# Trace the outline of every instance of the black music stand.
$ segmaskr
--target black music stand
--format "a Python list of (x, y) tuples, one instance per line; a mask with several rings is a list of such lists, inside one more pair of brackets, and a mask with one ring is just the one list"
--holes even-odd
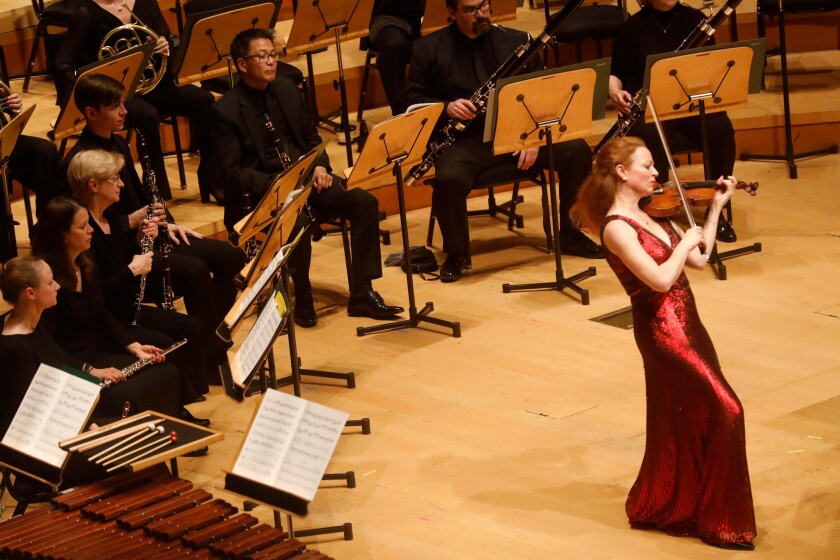
[(236, 64), (231, 59), (229, 48), (234, 37), (241, 31), (248, 28), (257, 28), (274, 29), (280, 9), (280, 0), (251, 0), (251, 1), (191, 15), (187, 17), (179, 48), (173, 61), (172, 71), (179, 85), (185, 85), (227, 74), (231, 88), (233, 85), (233, 68)]
[(62, 106), (53, 130), (48, 132), (48, 137), (54, 141), (60, 140), (59, 156), (63, 155), (69, 137), (79, 133), (84, 129), (86, 119), (75, 103), (75, 87), (81, 78), (87, 75), (102, 74), (109, 76), (120, 82), (125, 88), (126, 94), (125, 101), (133, 97), (137, 84), (154, 50), (154, 45), (149, 43), (126, 50), (115, 56), (98, 61), (82, 68), (78, 71), (72, 86), (70, 94)]
[[(551, 155), (555, 134), (565, 141), (584, 137), (590, 134), (596, 87), (603, 88), (603, 81), (606, 77), (602, 60), (590, 63), (541, 72), (499, 81), (492, 120), (487, 126), (494, 126), (494, 151), (496, 155), (544, 145), (548, 153), (549, 190), (552, 234), (555, 263), (555, 280), (548, 282), (521, 284), (517, 285), (503, 284), (503, 292), (548, 289), (562, 291), (567, 288), (578, 294), (583, 305), (589, 305), (589, 291), (578, 286), (578, 282), (596, 275), (595, 266), (569, 277), (565, 277), (562, 266), (558, 195), (554, 163)], [(599, 98), (599, 103), (606, 103)]]
[[(15, 224), (11, 204), (9, 190), (10, 186), (7, 171), (9, 158), (23, 130), (34, 111), (36, 105), (32, 105), (14, 117), (0, 131), (0, 186), (3, 190), (2, 201), (3, 206), (0, 218), (3, 224), (0, 234), (4, 237), (0, 244), (0, 249), (6, 250), (8, 248), (9, 255), (4, 254), (0, 255), (0, 259), (3, 263), (17, 255), (16, 236), (14, 228)], [(25, 190), (23, 195), (27, 196)]]
[[(336, 133), (343, 132), (348, 166), (353, 166), (351, 131), (356, 128), (350, 124), (341, 47), (341, 41), (360, 37), (366, 34), (370, 20), (373, 6), (373, 0), (306, 0), (298, 3), (297, 9), (285, 50), (285, 54), (307, 53), (310, 78), (310, 94), (312, 106), (319, 124), (326, 124)], [(316, 49), (335, 44), (338, 66), (338, 78), (336, 86), (340, 94), (339, 125), (317, 114), (317, 107), (315, 99), (315, 87), (310, 54)], [(333, 38), (326, 36), (330, 31), (334, 31)]]
[(443, 103), (435, 103), (411, 112), (396, 116), (381, 123), (373, 128), (356, 165), (347, 180), (347, 188), (362, 187), (380, 177), (392, 173), (396, 178), (406, 279), (409, 301), (409, 318), (389, 323), (367, 327), (357, 327), (357, 335), (362, 337), (366, 334), (404, 328), (417, 328), (422, 321), (452, 329), (453, 337), (459, 338), (461, 334), (459, 322), (451, 322), (429, 316), (434, 309), (433, 303), (429, 302), (418, 312), (416, 306), (414, 291), (402, 169), (404, 163), (410, 168), (421, 161), (426, 145), (443, 108)]
[[(645, 87), (656, 94), (657, 105), (662, 108), (658, 113), (660, 121), (699, 115), (701, 124), (702, 149), (704, 156), (704, 178), (708, 180), (718, 179), (710, 176), (709, 145), (706, 117), (709, 112), (719, 112), (746, 104), (749, 91), (757, 91), (757, 76), (752, 67), (756, 59), (754, 48), (746, 42), (744, 44), (704, 47), (649, 57), (646, 66)], [(709, 262), (719, 280), (727, 279), (727, 269), (724, 260), (752, 253), (761, 252), (763, 246), (759, 243), (719, 253), (716, 242), (710, 253)], [(645, 122), (652, 122), (653, 118), (648, 108)]]
[(740, 161), (758, 160), (777, 161), (784, 161), (788, 164), (789, 179), (795, 179), (799, 176), (795, 160), (838, 153), (838, 147), (836, 143), (825, 148), (804, 152), (796, 153), (794, 147), (789, 92), (790, 93), (788, 75), (785, 25), (784, 0), (778, 0), (780, 55), (782, 70), (783, 102), (785, 137), (785, 155), (766, 155), (740, 153)]

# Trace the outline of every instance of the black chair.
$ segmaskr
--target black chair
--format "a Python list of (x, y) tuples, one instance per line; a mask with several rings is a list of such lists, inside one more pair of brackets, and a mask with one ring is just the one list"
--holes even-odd
[[(608, 3), (612, 0), (596, 0), (591, 3), (579, 7), (561, 26), (553, 38), (555, 50), (555, 62), (559, 67), (559, 43), (576, 43), (577, 62), (583, 62), (583, 42), (588, 40), (595, 41), (597, 58), (603, 57), (602, 41), (610, 40), (618, 36), (621, 27), (625, 20), (625, 11), (622, 4), (622, 0), (616, 0), (616, 4)], [(546, 22), (549, 18), (548, 1), (545, 5)]]
[(2, 468), (2, 482), (0, 482), (0, 497), (3, 491), (7, 491), (17, 503), (12, 516), (22, 515), (30, 504), (47, 502), (57, 495), (57, 492), (50, 486), (24, 475), (15, 473), (8, 468)]
[[(60, 0), (45, 8), (43, 0), (32, 0), (32, 5), (39, 22), (37, 26), (23, 85), (23, 91), (28, 93), (28, 87), (33, 71), (41, 40), (43, 39), (46, 47), (48, 40), (48, 27), (68, 28), (74, 12), (78, 4), (77, 0)], [(52, 67), (52, 58), (49, 47), (47, 49), (47, 71)]]
[(376, 61), (377, 53), (370, 42), (368, 37), (364, 37), (360, 39), (360, 50), (366, 51), (366, 55), (361, 82), (360, 90), (360, 94), (357, 111), (357, 122), (361, 122), (366, 105), (366, 100), (370, 74), (371, 69), (376, 69)]
[(790, 107), (786, 41), (785, 18), (786, 14), (811, 13), (829, 12), (840, 9), (840, 0), (757, 0), (757, 25), (759, 37), (766, 37), (765, 17), (778, 17), (780, 47), (778, 52), (781, 58), (784, 115), (786, 146), (785, 155), (772, 155), (740, 154), (740, 160), (745, 161), (750, 159), (767, 160), (781, 160), (786, 161), (789, 169), (789, 177), (794, 180), (798, 175), (795, 159), (838, 153), (838, 145), (834, 144), (826, 148), (797, 154), (794, 150)]
[[(523, 202), (523, 198), (519, 193), (520, 183), (529, 182), (540, 185), (542, 193), (543, 221), (543, 229), (546, 237), (547, 251), (552, 251), (552, 243), (549, 219), (547, 185), (545, 173), (540, 169), (517, 170), (512, 174), (508, 164), (495, 166), (482, 173), (477, 179), (473, 189), (488, 189), (488, 205), (487, 209), (471, 210), (467, 212), (467, 217), (484, 215), (494, 217), (498, 214), (507, 218), (508, 231), (513, 231), (514, 226), (520, 229), (524, 227), (523, 216), (516, 212), (517, 205)], [(501, 204), (497, 204), (493, 188), (513, 184), (510, 200)], [(436, 220), (434, 214), (430, 213), (426, 245), (432, 246)], [(467, 242), (464, 253), (466, 260), (466, 268), (472, 268), (470, 243), (469, 238), (469, 228), (467, 223)], [(435, 179), (429, 179), (426, 183), (431, 183)]]

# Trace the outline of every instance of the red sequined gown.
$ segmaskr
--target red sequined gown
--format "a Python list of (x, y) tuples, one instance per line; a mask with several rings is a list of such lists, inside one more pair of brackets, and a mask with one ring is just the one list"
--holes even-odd
[[(668, 292), (656, 292), (641, 281), (613, 254), (607, 251), (606, 258), (631, 299), (636, 343), (643, 358), (647, 399), (646, 448), (639, 474), (626, 500), (626, 509), (632, 528), (655, 529), (674, 535), (699, 537), (709, 543), (752, 542), (756, 533), (753, 505), (745, 449), (744, 417), (741, 403), (723, 376), (713, 344), (699, 318), (694, 298), (684, 273)], [(669, 258), (679, 239), (668, 219), (658, 220), (670, 237), (670, 246), (630, 218), (609, 215), (604, 224), (619, 218), (636, 229), (640, 244), (659, 265)]]

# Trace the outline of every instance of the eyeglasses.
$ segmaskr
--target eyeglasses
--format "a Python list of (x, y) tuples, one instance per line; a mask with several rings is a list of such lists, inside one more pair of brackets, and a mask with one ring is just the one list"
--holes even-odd
[(102, 182), (109, 182), (114, 184), (118, 183), (121, 179), (121, 175), (116, 175), (114, 176), (105, 178)]
[(278, 59), (278, 54), (275, 52), (271, 52), (267, 53), (259, 53), (243, 57), (244, 59), (256, 58), (261, 63), (266, 63), (267, 61), (276, 62)]
[(478, 6), (470, 6), (459, 8), (459, 10), (465, 15), (469, 17), (474, 16), (478, 12), (484, 13), (488, 12), (491, 6), (491, 2), (489, 0), (484, 2)]

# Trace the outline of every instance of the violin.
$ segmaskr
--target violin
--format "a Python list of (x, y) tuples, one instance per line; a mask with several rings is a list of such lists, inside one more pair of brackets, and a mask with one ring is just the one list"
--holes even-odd
[[(660, 188), (655, 190), (653, 195), (643, 200), (640, 206), (649, 215), (655, 217), (669, 217), (679, 212), (682, 207), (682, 201), (676, 184), (672, 182), (667, 182)], [(708, 206), (712, 201), (718, 188), (717, 181), (703, 181), (699, 182), (682, 182), (686, 198), (690, 206), (701, 207)], [(758, 188), (758, 182), (747, 183), (740, 180), (736, 185), (736, 189), (744, 189), (750, 196), (755, 196)]]

